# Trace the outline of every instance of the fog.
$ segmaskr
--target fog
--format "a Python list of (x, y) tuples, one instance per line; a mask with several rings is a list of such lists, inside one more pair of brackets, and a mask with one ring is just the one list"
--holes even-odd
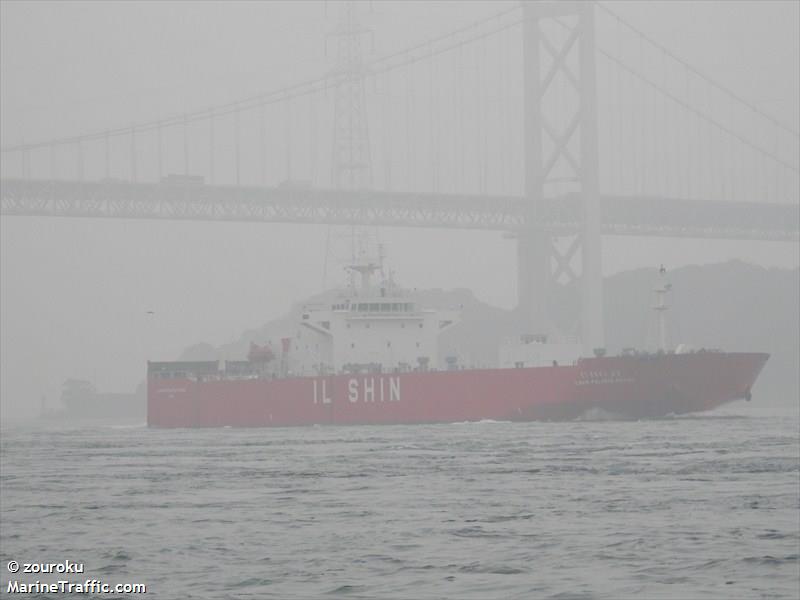
[[(143, 380), (147, 359), (169, 360), (194, 343), (224, 344), (286, 312), (295, 303), (343, 280), (340, 263), (323, 276), (328, 225), (162, 221), (3, 216), (0, 228), (1, 411), (4, 422), (37, 415), (43, 395), (54, 406), (65, 378), (91, 379), (102, 390), (130, 391)], [(203, 109), (283, 87), (336, 68), (337, 40), (330, 35), (340, 18), (340, 2), (249, 3), (222, 2), (5, 2), (0, 3), (0, 135), (3, 147), (122, 127)], [(371, 84), (366, 101), (387, 97), (367, 108), (375, 188), (475, 193), (520, 194), (523, 186), (522, 131), (519, 82), (513, 82), (519, 27), (506, 31), (504, 41), (471, 49), (476, 72), (503, 81), (495, 92), (482, 91), (447, 117), (457, 77), (474, 77), (463, 65), (471, 59), (445, 54), (429, 72), (424, 67)], [(698, 69), (796, 132), (800, 126), (799, 3), (793, 2), (607, 2), (607, 6)], [(698, 141), (711, 165), (687, 173), (687, 194), (655, 146), (673, 147), (674, 168), (682, 173), (681, 141), (664, 121), (641, 134), (615, 126), (618, 113), (638, 110), (603, 92), (610, 82), (598, 60), (601, 189), (727, 200), (797, 201), (796, 176), (764, 161), (750, 175), (746, 154), (724, 163), (725, 142), (711, 137)], [(516, 244), (499, 232), (383, 228), (377, 231), (399, 280), (410, 288), (468, 288), (481, 300), (506, 309), (516, 306)], [(313, 103), (278, 107), (265, 118), (272, 124), (266, 152), (242, 157), (242, 183), (276, 185), (288, 180), (309, 180), (319, 188), (331, 187), (331, 138), (334, 92), (315, 94)], [(641, 267), (709, 264), (734, 258), (769, 267), (797, 269), (798, 243), (654, 237), (608, 236), (603, 241), (603, 271), (606, 276)], [(363, 39), (365, 60), (426, 41), (516, 4), (499, 2), (378, 2), (358, 4), (358, 20), (373, 31)], [(776, 132), (730, 103), (717, 104), (689, 86), (686, 93), (725, 123), (732, 123), (790, 163), (797, 165), (797, 138)], [(216, 129), (218, 157), (204, 150), (208, 132), (193, 129), (189, 172), (223, 183), (233, 183), (230, 124), (221, 117)], [(126, 139), (120, 140), (104, 166), (101, 146), (88, 144), (80, 168), (87, 179), (131, 177)], [(75, 151), (65, 148), (56, 157), (32, 156), (30, 169), (44, 178), (55, 162), (55, 178), (75, 179)], [(598, 19), (598, 35), (606, 46), (636, 56), (636, 36), (615, 37), (618, 25)], [(180, 131), (166, 132), (163, 174), (183, 172)], [(152, 137), (142, 136), (136, 178), (157, 181)], [(256, 148), (258, 113), (242, 114), (243, 147)], [(637, 65), (666, 86), (676, 76), (652, 57)], [(18, 155), (3, 154), (3, 177), (19, 177)], [(623, 80), (615, 90), (630, 103), (638, 92)], [(430, 93), (437, 108), (426, 114), (423, 103)], [(482, 105), (490, 116), (472, 118)], [(441, 88), (428, 85), (430, 76), (441, 80)], [(703, 162), (695, 155), (686, 168)]]
[(123, 1), (0, 1), (0, 586), (6, 594), (86, 593), (163, 598), (698, 598), (800, 598), (800, 437), (800, 2), (770, 0), (541, 2), (513, 0)]

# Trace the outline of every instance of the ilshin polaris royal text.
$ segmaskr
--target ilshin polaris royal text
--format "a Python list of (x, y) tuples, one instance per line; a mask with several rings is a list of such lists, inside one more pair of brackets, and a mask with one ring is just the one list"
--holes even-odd
[(664, 316), (667, 306), (664, 298), (670, 289), (662, 270), (654, 304), (661, 347), (655, 354), (627, 351), (617, 357), (596, 350), (593, 356), (582, 356), (578, 340), (555, 339), (542, 335), (523, 335), (502, 344), (495, 368), (472, 368), (460, 365), (455, 355), (438, 364), (438, 335), (459, 321), (458, 311), (425, 309), (390, 279), (373, 284), (375, 273), (383, 273), (379, 261), (364, 261), (349, 267), (353, 276), (348, 291), (330, 303), (305, 306), (294, 337), (280, 339), (280, 348), (252, 344), (246, 361), (148, 362), (148, 425), (155, 427), (285, 426), (321, 424), (388, 424), (453, 422), (487, 420), (567, 420), (598, 412), (625, 418), (645, 418), (707, 410), (736, 399), (749, 398), (752, 385), (767, 360), (768, 354), (693, 350), (680, 346), (673, 351), (665, 349)]

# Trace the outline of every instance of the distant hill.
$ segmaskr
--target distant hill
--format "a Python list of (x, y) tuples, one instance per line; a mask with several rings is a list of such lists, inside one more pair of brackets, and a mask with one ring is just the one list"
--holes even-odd
[[(678, 268), (668, 275), (673, 286), (670, 324), (675, 342), (689, 343), (695, 347), (715, 347), (733, 351), (763, 351), (772, 354), (753, 391), (755, 400), (797, 404), (800, 394), (800, 271), (764, 268), (736, 261), (726, 263)], [(645, 304), (656, 272), (644, 269), (622, 273), (608, 279), (605, 288), (605, 303), (607, 342), (611, 349), (639, 344), (647, 332), (647, 319), (639, 308)], [(643, 315), (637, 319), (631, 315)]]
[[(698, 348), (720, 348), (733, 351), (765, 351), (772, 355), (753, 391), (754, 398), (775, 403), (799, 402), (800, 392), (800, 271), (759, 267), (739, 261), (730, 261), (725, 263), (677, 268), (668, 274), (673, 290), (670, 299), (669, 325), (672, 343), (685, 343)], [(490, 365), (496, 360), (497, 349), (503, 337), (522, 332), (517, 325), (520, 321), (516, 312), (493, 307), (477, 300), (468, 289), (426, 290), (417, 292), (423, 304), (434, 307), (462, 309), (462, 323), (442, 334), (440, 346), (442, 356), (457, 352), (465, 364)], [(625, 347), (644, 348), (647, 344), (651, 318), (652, 290), (658, 276), (656, 269), (638, 269), (606, 278), (604, 287), (606, 342), (609, 353), (615, 353)], [(321, 301), (336, 294), (328, 291), (295, 305), (287, 315), (245, 332), (236, 342), (217, 347), (206, 344), (198, 344), (186, 349), (179, 360), (243, 359), (251, 341), (262, 343), (293, 334), (303, 303)], [(572, 285), (560, 290), (554, 301), (553, 312), (556, 321), (563, 325), (572, 321), (579, 308), (577, 289)]]

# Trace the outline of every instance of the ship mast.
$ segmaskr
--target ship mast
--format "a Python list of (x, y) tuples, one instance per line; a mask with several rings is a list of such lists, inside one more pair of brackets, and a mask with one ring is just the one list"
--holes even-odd
[(667, 352), (666, 311), (670, 308), (666, 303), (666, 294), (671, 291), (672, 285), (666, 281), (666, 270), (662, 263), (659, 270), (659, 283), (653, 290), (656, 296), (656, 302), (652, 309), (656, 312), (659, 346), (660, 351)]

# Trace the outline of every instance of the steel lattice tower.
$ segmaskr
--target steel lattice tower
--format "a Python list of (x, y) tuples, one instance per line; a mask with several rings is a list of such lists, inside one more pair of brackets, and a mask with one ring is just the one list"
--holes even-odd
[(365, 88), (365, 69), (362, 56), (362, 38), (371, 31), (358, 23), (356, 2), (350, 0), (342, 4), (339, 24), (332, 34), (338, 41), (337, 63), (335, 75), (342, 78), (335, 88), (334, 109), (334, 123), (332, 158), (332, 182), (336, 188), (351, 189), (370, 188), (372, 181), (371, 158)]
[[(335, 188), (345, 190), (369, 189), (372, 183), (371, 157), (365, 85), (366, 69), (363, 60), (362, 37), (372, 33), (370, 29), (361, 25), (357, 18), (357, 3), (353, 0), (347, 0), (341, 4), (338, 26), (330, 35), (337, 39), (337, 64), (332, 74), (337, 82), (334, 92), (333, 138), (331, 165), (331, 181)], [(323, 287), (327, 286), (328, 267), (330, 262), (341, 262), (346, 254), (346, 263), (354, 264), (365, 250), (369, 237), (365, 229), (351, 226), (342, 231), (329, 226), (326, 241), (326, 255), (323, 270)], [(350, 271), (352, 286), (354, 272)]]

